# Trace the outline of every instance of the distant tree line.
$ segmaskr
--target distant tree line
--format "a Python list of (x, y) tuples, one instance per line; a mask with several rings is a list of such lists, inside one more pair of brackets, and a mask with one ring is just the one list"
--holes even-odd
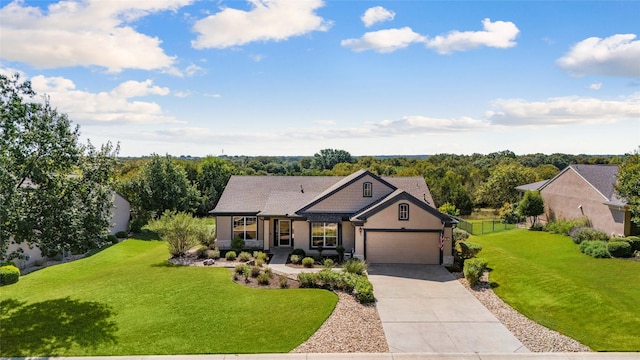
[(506, 203), (517, 203), (520, 197), (514, 188), (519, 185), (552, 178), (562, 169), (571, 164), (620, 164), (625, 157), (621, 155), (604, 155), (536, 154), (518, 155), (508, 150), (486, 154), (459, 155), (453, 154), (440, 154), (418, 157), (389, 156), (381, 157), (365, 156), (355, 157), (345, 150), (322, 149), (312, 157), (234, 156), (195, 158), (178, 158), (154, 154), (150, 157), (130, 159), (120, 158), (116, 173), (119, 180), (119, 189), (132, 203), (135, 217), (143, 223), (162, 214), (165, 210), (186, 211), (198, 216), (205, 216), (217, 203), (231, 175), (262, 175), (345, 176), (361, 169), (365, 169), (382, 176), (420, 176), (425, 178), (434, 199), (436, 208), (446, 204), (446, 210), (463, 216), (480, 207), (500, 208)]

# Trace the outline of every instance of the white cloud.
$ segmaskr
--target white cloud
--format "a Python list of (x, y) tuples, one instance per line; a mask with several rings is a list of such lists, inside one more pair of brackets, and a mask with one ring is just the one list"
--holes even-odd
[(486, 118), (493, 123), (514, 126), (562, 125), (571, 124), (595, 124), (610, 123), (621, 120), (633, 120), (640, 121), (640, 92), (617, 100), (606, 100), (573, 96), (565, 97), (550, 98), (544, 101), (530, 102), (519, 99), (512, 99), (496, 100), (493, 104), (493, 110), (486, 112)]
[(475, 131), (487, 129), (489, 125), (487, 121), (475, 119), (469, 117), (451, 118), (435, 118), (417, 115), (405, 116), (398, 120), (386, 120), (379, 123), (375, 124), (376, 133), (381, 131), (385, 134), (405, 134), (428, 133), (452, 133), (462, 131)]
[(572, 74), (578, 76), (590, 74), (610, 76), (633, 77), (640, 78), (640, 40), (634, 40), (637, 36), (634, 34), (617, 34), (606, 38), (591, 37), (581, 41), (572, 47), (564, 56), (557, 60), (558, 65)]
[(217, 94), (212, 94), (206, 93), (208, 94), (204, 94), (204, 96), (214, 98), (221, 98), (221, 95), (216, 93)]
[(186, 90), (188, 91), (175, 91), (173, 92), (174, 96), (181, 98), (185, 98), (190, 96), (192, 93), (193, 92)]
[(602, 87), (602, 83), (600, 82), (594, 82), (596, 83), (592, 83), (589, 87), (589, 89), (594, 90), (600, 90)]
[(34, 7), (23, 5), (22, 1), (13, 1), (0, 10), (0, 41), (2, 45), (2, 58), (13, 61), (26, 63), (39, 68), (50, 68), (76, 66), (98, 66), (107, 68), (111, 72), (118, 72), (126, 68), (149, 70), (170, 68), (176, 57), (167, 56), (161, 46), (161, 40), (138, 32), (126, 23), (155, 12), (177, 9), (192, 2), (191, 0), (143, 1), (86, 1), (62, 1), (49, 5), (46, 10)]
[(193, 25), (193, 30), (199, 34), (196, 40), (192, 41), (192, 46), (197, 49), (214, 48), (224, 48), (242, 45), (257, 41), (278, 41), (285, 40), (291, 37), (303, 35), (313, 31), (327, 31), (332, 24), (316, 14), (315, 11), (325, 5), (322, 0), (293, 1), (289, 0), (248, 0), (252, 7), (251, 11), (246, 11), (230, 8), (225, 8), (221, 11), (198, 21)]
[(130, 81), (124, 82), (109, 92), (90, 93), (85, 91), (77, 90), (73, 81), (62, 77), (47, 77), (39, 75), (31, 79), (33, 88), (38, 94), (49, 96), (51, 102), (62, 112), (67, 114), (72, 121), (85, 124), (99, 123), (142, 124), (181, 123), (174, 118), (165, 114), (160, 105), (154, 102), (131, 100), (132, 98), (143, 97), (152, 95), (163, 96), (169, 94), (169, 88), (156, 86), (150, 79), (142, 82)]
[(367, 9), (361, 18), (362, 21), (366, 27), (370, 27), (375, 24), (381, 22), (393, 20), (395, 16), (395, 12), (388, 10), (381, 6), (378, 6)]
[(457, 51), (466, 51), (483, 46), (499, 48), (508, 48), (516, 45), (515, 39), (519, 32), (519, 30), (514, 23), (510, 22), (498, 21), (492, 22), (487, 18), (482, 21), (484, 31), (467, 31), (461, 32), (456, 30), (452, 31), (445, 35), (439, 35), (427, 41), (427, 46), (434, 49), (441, 54), (448, 54)]
[(188, 66), (187, 66), (184, 72), (185, 72), (187, 76), (193, 76), (197, 74), (201, 74), (204, 73), (204, 69), (198, 65), (192, 64)]
[(357, 52), (372, 50), (381, 53), (389, 53), (409, 46), (409, 44), (423, 42), (427, 39), (425, 37), (415, 32), (409, 27), (404, 27), (399, 29), (388, 29), (365, 33), (360, 39), (347, 39), (341, 41), (341, 45)]

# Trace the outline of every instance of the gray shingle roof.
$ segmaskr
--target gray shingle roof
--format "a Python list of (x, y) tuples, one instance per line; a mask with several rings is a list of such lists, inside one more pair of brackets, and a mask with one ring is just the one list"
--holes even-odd
[(617, 181), (618, 165), (570, 165), (574, 170), (597, 190), (610, 201), (615, 199), (615, 189), (614, 187)]
[[(210, 212), (214, 214), (237, 213), (253, 213), (267, 216), (274, 215), (291, 215), (309, 203), (330, 193), (344, 184), (361, 175), (364, 169), (345, 177), (323, 176), (232, 176), (229, 181), (215, 209)], [(420, 200), (426, 199), (432, 207), (433, 200), (423, 177), (380, 177), (385, 181), (399, 189), (403, 190)]]
[(528, 184), (517, 186), (515, 189), (522, 192), (535, 190), (539, 190), (550, 180), (542, 180), (544, 181), (540, 181)]

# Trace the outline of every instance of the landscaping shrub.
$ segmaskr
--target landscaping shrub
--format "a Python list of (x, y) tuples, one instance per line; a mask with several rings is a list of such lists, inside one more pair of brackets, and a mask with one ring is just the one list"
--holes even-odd
[(580, 243), (580, 251), (585, 254), (591, 256), (595, 258), (607, 258), (611, 257), (607, 247), (607, 243), (604, 241), (599, 241), (597, 240), (593, 241), (587, 240)]
[(262, 267), (264, 264), (264, 260), (260, 259), (255, 259), (255, 265), (259, 267)]
[(218, 249), (214, 249), (212, 250), (206, 250), (205, 254), (206, 258), (213, 259), (219, 259), (220, 257), (220, 252)]
[(260, 285), (269, 285), (270, 279), (268, 275), (266, 274), (261, 274), (257, 276), (257, 280)]
[(466, 231), (462, 229), (456, 228), (454, 228), (453, 231), (453, 238), (454, 242), (461, 241), (465, 241), (469, 238), (470, 234)]
[(225, 256), (226, 260), (230, 261), (234, 261), (235, 260), (237, 256), (235, 251), (228, 251)]
[(344, 254), (346, 249), (345, 249), (343, 245), (339, 245), (336, 247), (336, 251), (338, 254), (338, 260), (339, 262), (343, 262), (344, 260)]
[(231, 249), (237, 253), (241, 252), (245, 247), (245, 243), (243, 239), (238, 237), (236, 237), (231, 240), (231, 244), (230, 245)]
[(183, 212), (177, 213), (173, 213), (169, 211), (165, 211), (161, 217), (150, 222), (147, 226), (150, 230), (158, 233), (163, 240), (167, 241), (170, 253), (175, 257), (184, 255), (190, 249), (198, 244), (198, 234), (203, 228), (202, 223), (199, 219), (195, 219), (192, 215)]
[(335, 284), (338, 282), (337, 280), (339, 276), (337, 273), (329, 269), (324, 269), (316, 274), (316, 279), (319, 285), (327, 289), (332, 290), (335, 288)]
[(545, 226), (545, 230), (552, 233), (560, 234), (565, 235), (569, 235), (572, 229), (579, 227), (587, 227), (589, 224), (589, 220), (585, 217), (580, 218), (572, 219), (558, 219), (550, 222)]
[(261, 272), (261, 267), (259, 266), (252, 266), (250, 271), (250, 275), (255, 278), (259, 276)]
[(123, 239), (128, 237), (128, 233), (125, 231), (119, 231), (115, 233), (115, 236), (120, 239)]
[(239, 275), (242, 275), (247, 267), (247, 265), (245, 264), (236, 264), (234, 268), (234, 272)]
[(463, 273), (467, 281), (472, 285), (476, 283), (479, 280), (487, 266), (487, 261), (483, 259), (479, 258), (473, 258), (465, 261), (464, 264)]
[(343, 270), (349, 273), (355, 274), (358, 275), (363, 275), (364, 273), (367, 269), (367, 264), (363, 261), (359, 259), (353, 258), (344, 263), (343, 268)]
[(269, 267), (268, 267), (264, 269), (264, 274), (267, 274), (268, 277), (271, 278), (273, 274), (273, 270)]
[(302, 265), (305, 267), (309, 268), (313, 267), (315, 261), (313, 258), (309, 257), (306, 257), (302, 259)]
[(291, 255), (290, 258), (291, 263), (296, 264), (300, 264), (301, 260), (301, 257), (298, 255)]
[(0, 267), (0, 285), (7, 285), (19, 282), (20, 270), (16, 267), (12, 265), (6, 265)]
[(329, 269), (333, 267), (334, 265), (334, 261), (331, 259), (328, 258), (324, 260), (324, 267)]
[(607, 248), (611, 256), (619, 258), (624, 258), (631, 257), (633, 253), (632, 246), (628, 242), (624, 241), (611, 241), (607, 244)]
[(261, 251), (254, 251), (253, 256), (256, 260), (262, 260), (263, 262), (267, 262), (268, 258), (268, 254), (265, 253)]
[(118, 238), (114, 235), (108, 235), (106, 239), (107, 239), (107, 242), (113, 244), (117, 244), (119, 242)]
[(316, 274), (312, 273), (298, 273), (297, 278), (300, 283), (300, 287), (305, 288), (312, 288), (317, 287), (316, 276)]
[(306, 256), (306, 252), (303, 249), (297, 248), (291, 252), (292, 255), (296, 255), (302, 257), (300, 258), (304, 258)]
[(284, 289), (289, 287), (288, 280), (287, 276), (282, 274), (280, 275), (279, 276), (279, 282), (280, 288)]
[(373, 286), (370, 282), (366, 276), (360, 276), (357, 282), (354, 290), (355, 292), (355, 296), (358, 301), (363, 304), (371, 303), (375, 301), (373, 290)]
[(456, 249), (457, 254), (462, 261), (463, 262), (468, 259), (476, 257), (478, 253), (482, 250), (482, 246), (478, 244), (472, 242), (462, 241), (457, 241), (455, 247), (455, 251)]
[(351, 294), (354, 290), (360, 276), (355, 274), (343, 271), (339, 273), (338, 283), (335, 285), (336, 289), (344, 291)]
[(244, 251), (238, 255), (238, 259), (239, 261), (243, 261), (245, 262), (251, 260), (252, 255), (248, 252), (244, 252)]
[(576, 244), (580, 244), (584, 241), (605, 241), (605, 242), (609, 240), (609, 236), (604, 232), (600, 230), (588, 227), (577, 227), (570, 231), (569, 235)]
[(640, 237), (635, 236), (632, 236), (621, 239), (629, 243), (632, 248), (632, 251), (640, 251)]

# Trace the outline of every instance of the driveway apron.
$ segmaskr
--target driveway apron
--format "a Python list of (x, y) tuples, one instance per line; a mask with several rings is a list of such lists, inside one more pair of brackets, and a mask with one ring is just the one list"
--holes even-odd
[(529, 352), (517, 338), (487, 309), (471, 294), (443, 266), (431, 265), (374, 264), (369, 266), (369, 278), (374, 287), (374, 293), (377, 300), (377, 307), (391, 353), (423, 352), (434, 353), (502, 353)]

